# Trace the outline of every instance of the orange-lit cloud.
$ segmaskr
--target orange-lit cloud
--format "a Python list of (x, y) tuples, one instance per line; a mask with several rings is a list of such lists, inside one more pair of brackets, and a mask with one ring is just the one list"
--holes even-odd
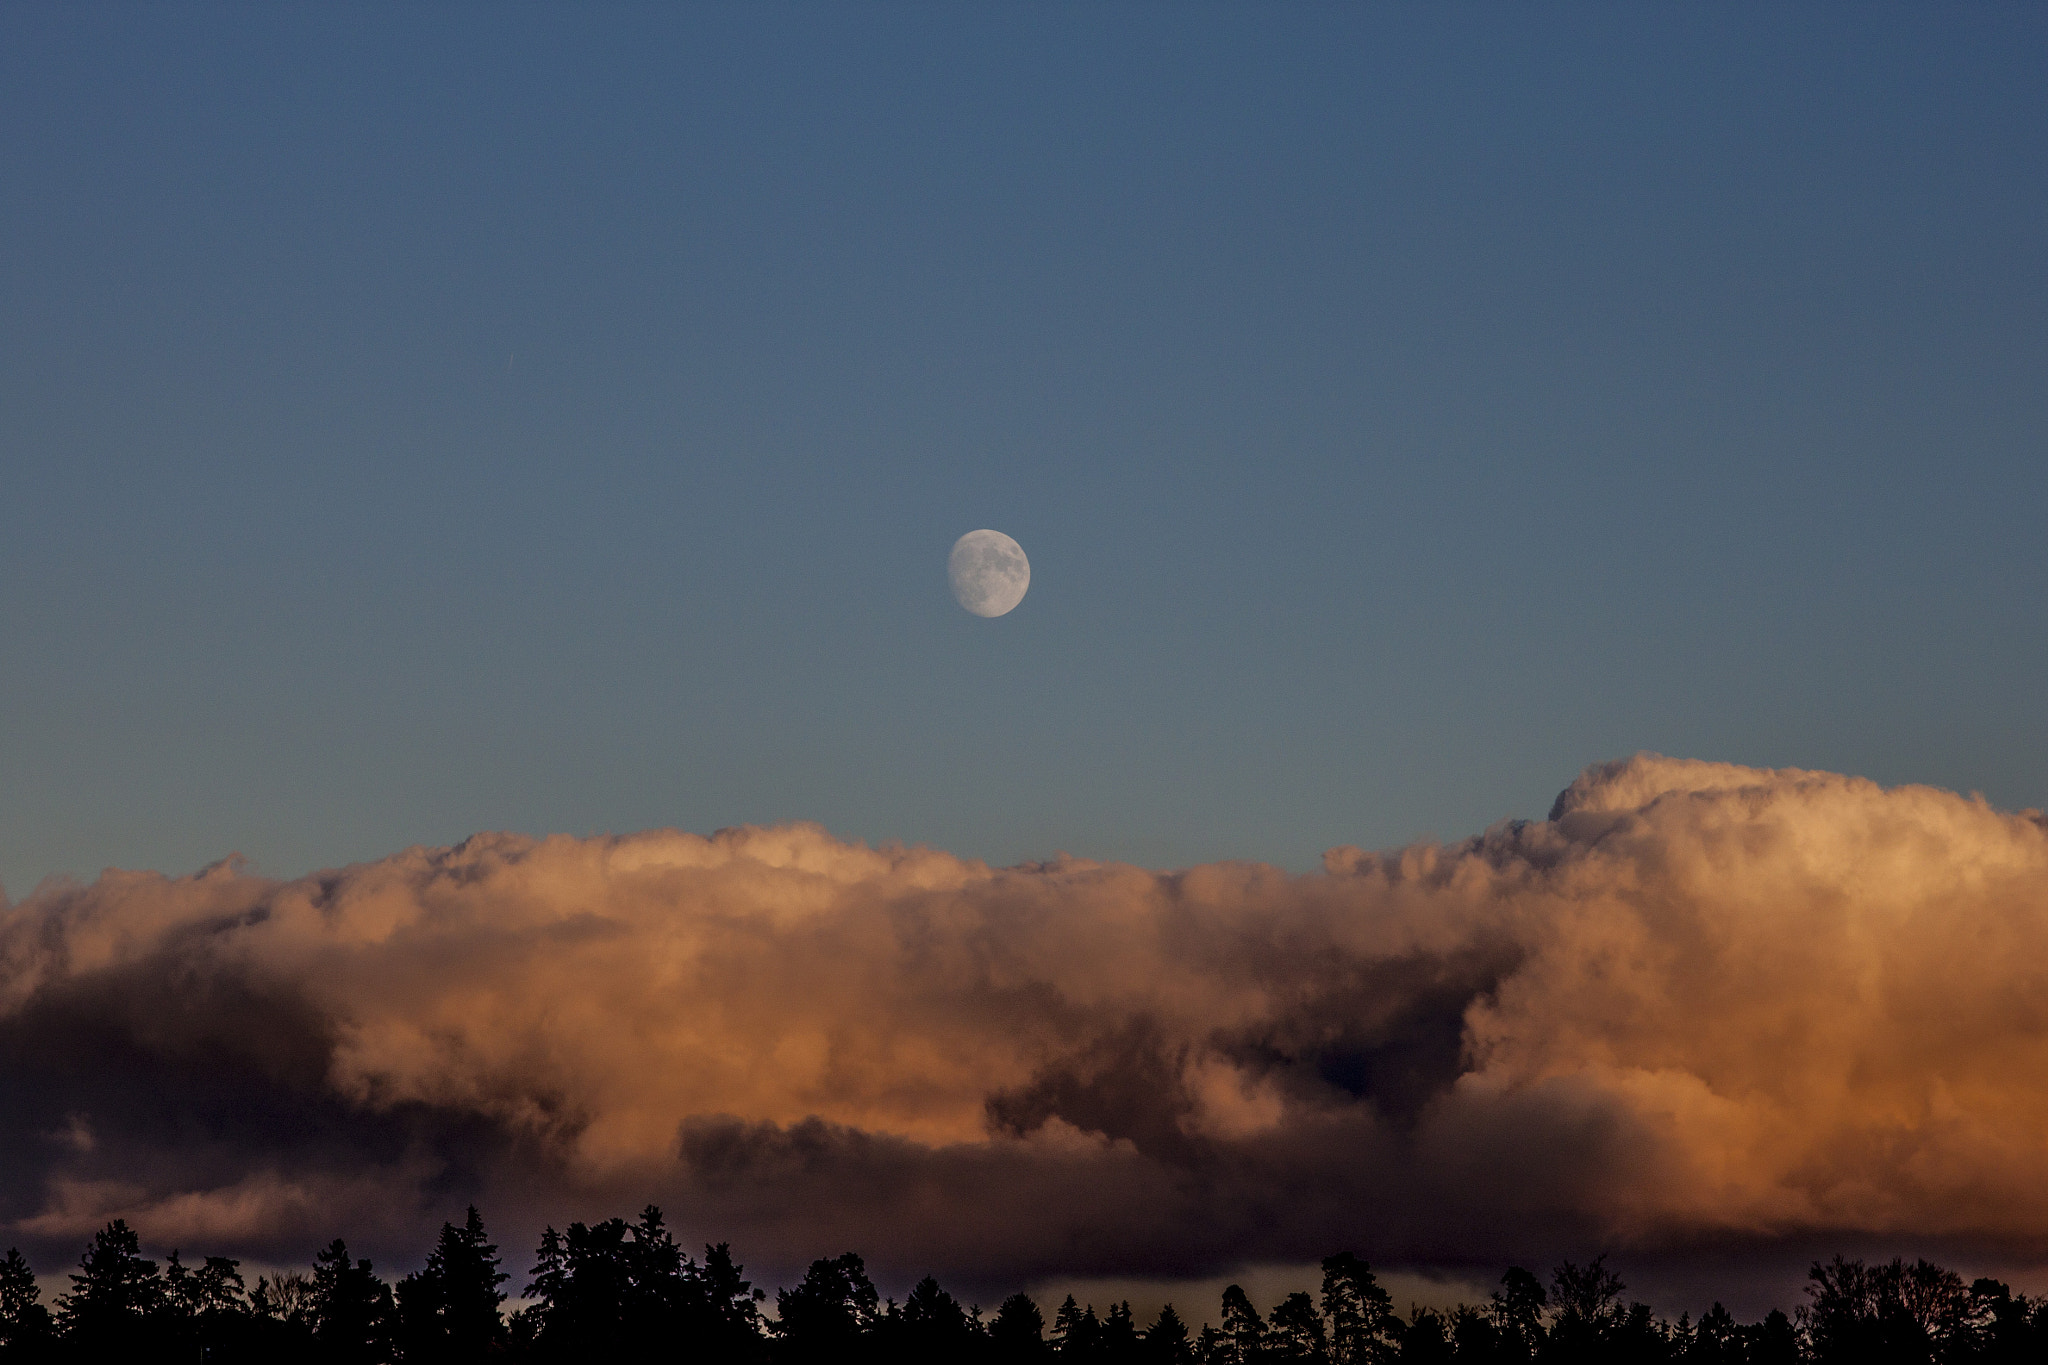
[(1544, 822), (1504, 824), (1458, 845), (1330, 853), (1315, 876), (1231, 863), (1167, 873), (1074, 860), (1000, 870), (924, 849), (865, 849), (808, 826), (593, 839), (488, 836), (285, 883), (222, 866), (186, 879), (123, 872), (41, 892), (0, 919), (0, 1136), (12, 1158), (0, 1198), (19, 1238), (66, 1253), (99, 1219), (120, 1214), (162, 1244), (285, 1256), (337, 1233), (397, 1253), (470, 1198), (499, 1220), (515, 1256), (529, 1226), (663, 1203), (686, 1232), (728, 1239), (770, 1272), (852, 1246), (880, 1265), (994, 1284), (1047, 1274), (1190, 1275), (1355, 1247), (1387, 1263), (1481, 1265), (1610, 1247), (1667, 1257), (1685, 1250), (1926, 1237), (2008, 1261), (2044, 1258), (2048, 1221), (2048, 826), (1939, 790), (1641, 756), (1584, 773)]

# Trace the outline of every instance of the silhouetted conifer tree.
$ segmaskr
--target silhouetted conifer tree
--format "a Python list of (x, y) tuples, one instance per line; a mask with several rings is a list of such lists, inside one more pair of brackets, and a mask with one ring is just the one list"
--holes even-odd
[(1461, 1303), (1450, 1316), (1450, 1330), (1455, 1356), (1462, 1363), (1471, 1361), (1475, 1365), (1495, 1365), (1501, 1358), (1501, 1333), (1491, 1313)]
[(1320, 1365), (1328, 1360), (1328, 1338), (1323, 1318), (1307, 1292), (1294, 1292), (1276, 1306), (1269, 1318), (1266, 1346), (1269, 1359), (1291, 1365)]
[(0, 1266), (0, 1359), (23, 1362), (43, 1358), (54, 1339), (54, 1325), (50, 1312), (41, 1301), (40, 1290), (32, 1270), (17, 1248), (10, 1248)]
[(1685, 1365), (1744, 1365), (1745, 1350), (1738, 1325), (1724, 1305), (1716, 1301), (1688, 1332), (1673, 1333), (1674, 1356)]
[(1503, 1365), (1533, 1360), (1547, 1338), (1543, 1317), (1549, 1295), (1535, 1274), (1520, 1266), (1511, 1266), (1502, 1276), (1500, 1286), (1490, 1298), (1489, 1310), (1498, 1332), (1497, 1349)]
[(70, 1276), (74, 1289), (59, 1302), (58, 1318), (69, 1347), (75, 1352), (103, 1359), (137, 1356), (146, 1352), (153, 1330), (166, 1302), (158, 1264), (141, 1256), (137, 1235), (119, 1218), (96, 1233), (81, 1257), (79, 1271)]
[(1226, 1360), (1229, 1365), (1259, 1365), (1263, 1358), (1266, 1334), (1264, 1322), (1244, 1289), (1235, 1283), (1223, 1290), (1221, 1301), (1221, 1331), (1226, 1343)]
[(424, 1269), (403, 1278), (398, 1286), (397, 1299), (401, 1347), (410, 1365), (466, 1365), (484, 1360), (495, 1348), (507, 1343), (509, 1334), (498, 1310), (505, 1297), (499, 1287), (508, 1277), (499, 1267), (496, 1245), (489, 1243), (479, 1212), (471, 1205), (462, 1229), (446, 1222)]
[(1062, 1357), (1073, 1362), (1095, 1362), (1101, 1365), (1104, 1352), (1102, 1324), (1092, 1304), (1087, 1304), (1065, 1333), (1059, 1347)]
[(1391, 1357), (1394, 1318), (1390, 1300), (1367, 1263), (1348, 1251), (1327, 1258), (1322, 1264), (1321, 1308), (1329, 1326), (1331, 1357), (1335, 1365), (1374, 1365)]
[(686, 1341), (698, 1344), (709, 1315), (696, 1265), (687, 1257), (668, 1230), (659, 1207), (647, 1205), (623, 1248), (627, 1274), (625, 1286), (628, 1349), (651, 1352)]
[[(1773, 1308), (1757, 1326), (1748, 1348), (1746, 1365), (1795, 1365), (1801, 1358), (1800, 1346), (1793, 1324), (1783, 1311)], [(2030, 1358), (2037, 1361), (2042, 1358), (2041, 1346), (2036, 1344), (2031, 1357), (2022, 1354), (2019, 1358)]]
[(701, 1335), (709, 1358), (734, 1365), (750, 1365), (764, 1357), (766, 1349), (759, 1306), (766, 1292), (754, 1287), (732, 1257), (729, 1243), (708, 1244), (701, 1279), (703, 1300), (709, 1310), (709, 1322)]
[(1083, 1309), (1069, 1293), (1054, 1318), (1051, 1342), (1053, 1350), (1062, 1360), (1069, 1363), (1093, 1359), (1099, 1345), (1100, 1324), (1091, 1304)]
[(980, 1333), (960, 1304), (929, 1275), (919, 1282), (889, 1323), (891, 1329), (880, 1344), (884, 1358), (912, 1365), (951, 1365), (972, 1354)]
[(344, 1240), (337, 1239), (317, 1254), (311, 1284), (313, 1329), (323, 1358), (339, 1365), (377, 1365), (391, 1358), (395, 1336), (396, 1305), (391, 1287), (375, 1274), (370, 1260), (351, 1261)]
[(1065, 1296), (1054, 1318), (1051, 1341), (1053, 1349), (1057, 1352), (1063, 1349), (1081, 1318), (1082, 1310), (1074, 1296), (1070, 1293)]
[(208, 1255), (194, 1276), (193, 1282), (195, 1310), (202, 1317), (213, 1315), (240, 1315), (247, 1312), (248, 1306), (244, 1280), (239, 1270), (240, 1261), (231, 1258)]
[(1655, 1317), (1647, 1304), (1635, 1302), (1613, 1318), (1604, 1338), (1604, 1356), (1620, 1365), (1653, 1365), (1668, 1358), (1668, 1330)]
[(207, 1256), (195, 1270), (185, 1265), (177, 1248), (168, 1255), (163, 1269), (158, 1317), (152, 1333), (162, 1353), (173, 1359), (200, 1358), (223, 1360), (236, 1358), (249, 1350), (250, 1315), (238, 1262), (229, 1258)]
[(1444, 1317), (1433, 1309), (1412, 1308), (1409, 1320), (1399, 1328), (1400, 1344), (1398, 1358), (1402, 1365), (1448, 1365), (1452, 1360), (1452, 1345), (1449, 1327)]
[(780, 1290), (777, 1296), (778, 1323), (774, 1355), (790, 1365), (816, 1365), (866, 1359), (863, 1338), (880, 1315), (880, 1298), (858, 1254), (848, 1252), (835, 1259), (814, 1261), (795, 1289)]
[(617, 1355), (626, 1351), (629, 1313), (631, 1267), (626, 1253), (627, 1223), (615, 1217), (593, 1226), (572, 1222), (563, 1236), (550, 1226), (544, 1231), (527, 1293), (535, 1302), (531, 1311), (537, 1319), (536, 1352), (544, 1360), (588, 1354)]
[(1145, 1332), (1141, 1357), (1149, 1365), (1194, 1365), (1195, 1349), (1186, 1325), (1171, 1303), (1163, 1305), (1155, 1321)]
[(1049, 1353), (1044, 1338), (1044, 1318), (1038, 1306), (1028, 1295), (1017, 1293), (1004, 1300), (990, 1324), (988, 1331), (994, 1358), (1002, 1365), (1040, 1365)]
[(1107, 1365), (1133, 1365), (1137, 1361), (1141, 1340), (1129, 1301), (1121, 1301), (1110, 1306), (1103, 1317), (1098, 1342), (1098, 1356)]

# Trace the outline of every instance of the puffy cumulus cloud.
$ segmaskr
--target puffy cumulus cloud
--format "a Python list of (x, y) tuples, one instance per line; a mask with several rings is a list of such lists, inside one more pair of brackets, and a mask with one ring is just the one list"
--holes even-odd
[(865, 848), (807, 826), (582, 839), (490, 835), (293, 881), (265, 880), (228, 863), (182, 879), (126, 872), (41, 891), (0, 918), (0, 1217), (54, 1261), (106, 1216), (126, 1216), (158, 1244), (294, 1258), (336, 1232), (390, 1259), (416, 1256), (431, 1225), (474, 1198), (516, 1249), (540, 1224), (662, 1203), (687, 1233), (727, 1238), (771, 1277), (850, 1246), (891, 1276), (935, 1270), (972, 1289), (1063, 1275), (1194, 1276), (1354, 1247), (1396, 1265), (1478, 1266), (1617, 1247), (1647, 1258), (1917, 1237), (2013, 1263), (2048, 1251), (2048, 827), (1933, 789), (1641, 756), (1583, 773), (1543, 822), (1507, 822), (1460, 844), (1330, 853), (1314, 876), (1228, 863), (1168, 873), (1077, 860), (999, 869), (925, 849)]

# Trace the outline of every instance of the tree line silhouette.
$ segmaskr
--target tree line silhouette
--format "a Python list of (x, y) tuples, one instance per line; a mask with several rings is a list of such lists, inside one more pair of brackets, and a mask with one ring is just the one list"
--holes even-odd
[(1964, 1362), (2048, 1362), (2048, 1302), (1923, 1261), (1874, 1264), (1840, 1258), (1812, 1266), (1804, 1305), (1740, 1324), (1722, 1306), (1672, 1322), (1623, 1297), (1624, 1283), (1599, 1260), (1556, 1267), (1549, 1281), (1512, 1266), (1485, 1304), (1399, 1311), (1366, 1262), (1347, 1252), (1325, 1259), (1320, 1293), (1293, 1292), (1263, 1316), (1240, 1285), (1224, 1289), (1217, 1322), (1194, 1332), (1170, 1304), (1142, 1327), (1125, 1301), (1098, 1312), (1067, 1295), (1049, 1325), (1031, 1297), (1015, 1293), (987, 1317), (925, 1277), (900, 1304), (879, 1294), (857, 1253), (813, 1262), (797, 1285), (777, 1291), (773, 1316), (724, 1243), (706, 1247), (702, 1261), (685, 1253), (652, 1205), (633, 1223), (620, 1218), (544, 1232), (517, 1311), (506, 1313), (508, 1275), (473, 1206), (462, 1224), (445, 1223), (424, 1268), (390, 1284), (338, 1239), (317, 1255), (310, 1271), (261, 1276), (250, 1289), (236, 1260), (213, 1256), (188, 1266), (174, 1250), (162, 1265), (143, 1256), (136, 1233), (118, 1219), (95, 1234), (52, 1311), (18, 1249), (0, 1261), (0, 1359), (9, 1362), (326, 1362), (332, 1365), (481, 1365), (485, 1362), (672, 1361), (716, 1365), (1501, 1365), (1954, 1365)]

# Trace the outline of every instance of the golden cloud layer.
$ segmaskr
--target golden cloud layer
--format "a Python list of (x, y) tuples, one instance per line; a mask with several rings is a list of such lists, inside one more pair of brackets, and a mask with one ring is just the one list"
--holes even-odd
[(1002, 869), (924, 849), (868, 849), (807, 826), (582, 839), (491, 835), (288, 882), (221, 865), (188, 879), (122, 871), (40, 892), (0, 920), (0, 1070), (18, 1171), (0, 1191), (21, 1234), (64, 1241), (117, 1212), (162, 1241), (284, 1248), (330, 1235), (396, 1237), (470, 1196), (531, 1223), (651, 1199), (776, 1266), (855, 1245), (890, 1263), (975, 1275), (1200, 1273), (1247, 1258), (1308, 1259), (1347, 1244), (1387, 1260), (1479, 1263), (1597, 1244), (1645, 1250), (1840, 1237), (1939, 1237), (2007, 1257), (2040, 1258), (2048, 1231), (2048, 825), (1935, 789), (1641, 756), (1582, 774), (1544, 822), (1507, 822), (1459, 845), (1332, 851), (1314, 876), (1228, 863), (1170, 873), (1074, 860)]

